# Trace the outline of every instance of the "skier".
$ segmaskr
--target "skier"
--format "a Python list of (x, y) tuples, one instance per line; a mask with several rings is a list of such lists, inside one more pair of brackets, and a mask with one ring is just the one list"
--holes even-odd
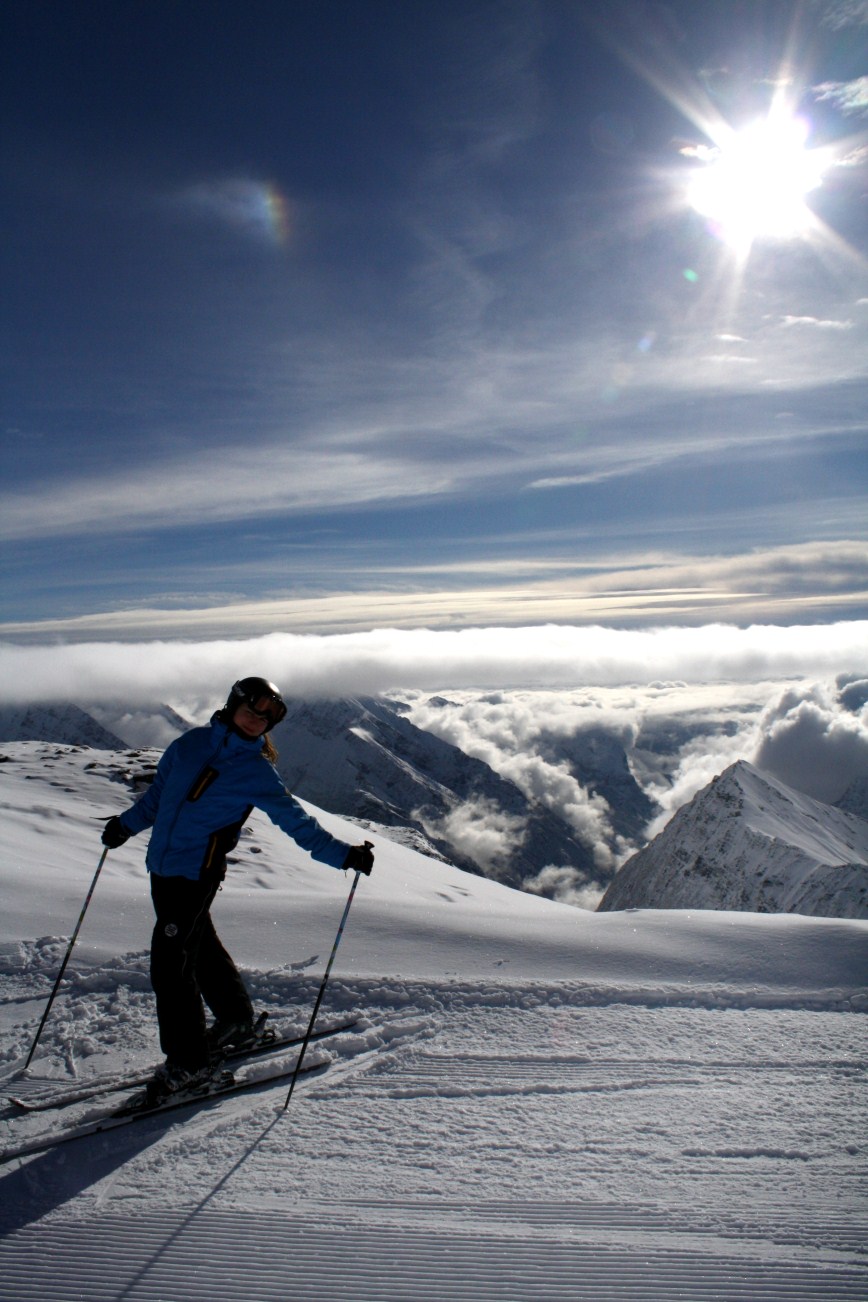
[[(213, 715), (209, 726), (193, 728), (171, 743), (160, 760), (154, 782), (138, 802), (118, 816), (108, 818), (101, 842), (112, 850), (146, 828), (153, 827), (146, 858), (156, 919), (151, 945), (151, 982), (155, 995), (161, 1047), (167, 1058), (152, 1081), (151, 1096), (164, 1096), (205, 1083), (219, 1065), (219, 1048), (242, 1046), (254, 1038), (252, 1003), (238, 970), (216, 934), (209, 911), (226, 872), (226, 856), (237, 844), (242, 826), (255, 805), (315, 859), (336, 868), (350, 868), (370, 875), (374, 859), (369, 845), (352, 846), (333, 837), (294, 800), (273, 766), (278, 755), (267, 733), (287, 714), (277, 687), (261, 677), (245, 677), (234, 684), (224, 707)], [(217, 1019), (209, 1032), (206, 1026), (203, 998)]]

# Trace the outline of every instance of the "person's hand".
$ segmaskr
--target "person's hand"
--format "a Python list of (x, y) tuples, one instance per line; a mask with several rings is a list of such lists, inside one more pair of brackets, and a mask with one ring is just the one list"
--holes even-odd
[(351, 847), (342, 865), (343, 869), (350, 869), (369, 876), (374, 865), (373, 846), (371, 842), (365, 841), (363, 845)]
[(108, 820), (102, 834), (101, 840), (103, 845), (110, 849), (116, 849), (123, 845), (131, 835), (118, 816), (112, 816)]

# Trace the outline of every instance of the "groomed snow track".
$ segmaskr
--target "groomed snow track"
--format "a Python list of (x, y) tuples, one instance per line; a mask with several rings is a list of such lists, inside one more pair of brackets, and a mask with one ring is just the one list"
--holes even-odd
[[(446, 1302), (760, 1302), (865, 1302), (866, 1272), (830, 1261), (811, 1264), (787, 1260), (786, 1251), (757, 1241), (755, 1257), (728, 1250), (724, 1228), (704, 1235), (654, 1214), (653, 1209), (561, 1204), (536, 1206), (502, 1203), (477, 1208), (432, 1202), (368, 1207), (327, 1206), (301, 1214), (200, 1210), (186, 1214), (131, 1213), (29, 1227), (13, 1234), (0, 1252), (2, 1302), (150, 1302), (208, 1298), (213, 1302), (235, 1302), (240, 1296), (273, 1302), (418, 1302), (426, 1297)], [(87, 1262), (86, 1273), (77, 1279), (76, 1263)], [(429, 1214), (438, 1223), (435, 1230), (424, 1225)], [(414, 1211), (419, 1224), (406, 1224)]]

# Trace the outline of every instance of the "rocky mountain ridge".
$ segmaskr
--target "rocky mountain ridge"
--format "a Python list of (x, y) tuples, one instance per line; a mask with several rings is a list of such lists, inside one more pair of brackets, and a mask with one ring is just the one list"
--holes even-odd
[(625, 863), (607, 890), (598, 908), (603, 911), (645, 907), (719, 909), (761, 912), (796, 912), (810, 915), (861, 918), (868, 917), (868, 820), (802, 795), (742, 760), (725, 770), (676, 813), (660, 834)]
[(280, 753), (278, 768), (290, 791), (320, 807), (388, 829), (404, 829), (414, 835), (416, 848), (427, 844), (429, 854), (518, 888), (549, 864), (565, 864), (593, 880), (595, 871), (592, 853), (566, 822), (540, 804), (532, 802), (515, 784), (497, 774), (490, 766), (413, 724), (395, 703), (372, 698), (290, 702), (286, 719), (275, 729), (274, 739)]

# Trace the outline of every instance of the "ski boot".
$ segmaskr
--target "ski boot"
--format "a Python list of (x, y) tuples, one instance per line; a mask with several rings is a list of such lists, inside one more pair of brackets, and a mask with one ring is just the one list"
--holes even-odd
[(167, 1061), (157, 1069), (145, 1088), (141, 1106), (146, 1109), (158, 1107), (174, 1098), (205, 1093), (219, 1078), (222, 1083), (229, 1083), (223, 1079), (232, 1074), (219, 1071), (219, 1064), (209, 1063), (197, 1069), (191, 1069)]
[(233, 1021), (227, 1020), (215, 1022), (208, 1032), (208, 1045), (212, 1060), (221, 1058), (227, 1051), (242, 1052), (247, 1049), (266, 1044), (277, 1037), (273, 1028), (265, 1028), (268, 1012), (262, 1012), (256, 1020), (248, 1019)]

